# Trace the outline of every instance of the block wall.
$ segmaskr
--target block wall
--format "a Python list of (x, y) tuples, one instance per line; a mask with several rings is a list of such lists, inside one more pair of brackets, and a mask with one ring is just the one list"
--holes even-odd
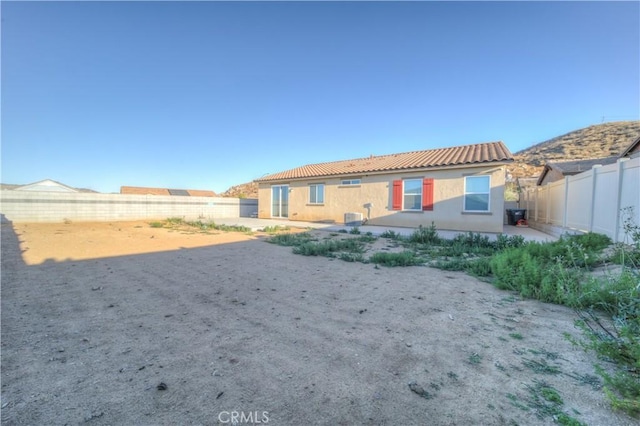
[(178, 217), (188, 220), (212, 220), (218, 218), (241, 217), (249, 217), (258, 211), (257, 199), (224, 198), (220, 197), (194, 197), (80, 193), (29, 192), (25, 191), (6, 191), (0, 191), (0, 210), (3, 222), (61, 222), (66, 220), (75, 221), (107, 221), (153, 219), (165, 219), (171, 217)]

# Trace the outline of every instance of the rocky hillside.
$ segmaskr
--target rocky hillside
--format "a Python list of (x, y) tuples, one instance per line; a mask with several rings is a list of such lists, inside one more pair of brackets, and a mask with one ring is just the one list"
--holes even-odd
[(218, 195), (222, 197), (247, 198), (258, 198), (258, 184), (254, 182), (250, 182), (231, 187), (221, 194)]
[(640, 121), (622, 121), (595, 125), (574, 131), (534, 145), (524, 150), (514, 153), (515, 162), (508, 167), (509, 171), (514, 178), (521, 177), (537, 177), (547, 161), (565, 161), (598, 158), (618, 155), (640, 135)]

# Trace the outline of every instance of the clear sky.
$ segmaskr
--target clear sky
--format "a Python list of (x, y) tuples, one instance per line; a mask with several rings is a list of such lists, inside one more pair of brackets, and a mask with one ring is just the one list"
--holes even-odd
[(500, 140), (514, 152), (559, 135), (604, 121), (640, 119), (640, 7), (638, 2), (511, 2), (438, 3), (346, 2), (2, 2), (2, 106), (2, 183), (24, 184), (48, 178), (68, 185), (115, 193), (123, 185), (215, 190), (219, 192), (267, 174), (311, 163)]

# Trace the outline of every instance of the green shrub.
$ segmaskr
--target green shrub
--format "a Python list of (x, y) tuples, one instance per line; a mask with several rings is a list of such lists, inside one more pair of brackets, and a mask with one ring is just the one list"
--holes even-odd
[(411, 251), (403, 251), (405, 252), (396, 253), (378, 252), (373, 254), (368, 260), (372, 263), (379, 264), (385, 266), (391, 267), (400, 266), (409, 266), (422, 264), (423, 260), (415, 255), (415, 253)]
[(276, 226), (266, 226), (262, 231), (266, 233), (276, 233), (278, 232), (290, 230), (290, 227), (288, 226), (274, 225)]
[(303, 233), (288, 233), (278, 234), (273, 236), (266, 240), (267, 242), (283, 246), (298, 246), (309, 242), (314, 240), (310, 233), (305, 232)]
[(342, 252), (339, 256), (340, 259), (349, 262), (365, 262), (365, 260), (362, 254), (363, 253), (353, 253)]
[(354, 234), (357, 235), (361, 233), (358, 227), (357, 226), (353, 226), (349, 231), (350, 234)]
[(467, 261), (460, 258), (454, 258), (456, 259), (444, 260), (439, 260), (430, 265), (439, 269), (451, 271), (464, 271), (467, 266)]
[(469, 232), (468, 233), (456, 235), (452, 241), (456, 243), (460, 244), (464, 246), (476, 248), (482, 247), (493, 248), (494, 244), (490, 241), (488, 236), (484, 235), (484, 236), (479, 233)]
[(409, 242), (419, 244), (436, 244), (441, 241), (433, 221), (429, 227), (425, 228), (421, 225), (412, 233), (408, 240)]
[(575, 235), (568, 237), (569, 240), (578, 244), (584, 247), (585, 249), (593, 251), (598, 251), (603, 249), (607, 247), (612, 243), (611, 239), (607, 236), (602, 234), (594, 233), (588, 233), (580, 235)]
[(536, 289), (540, 286), (542, 275), (541, 266), (541, 262), (527, 250), (524, 248), (517, 248), (513, 249), (508, 249), (496, 254), (490, 261), (491, 271), (495, 278), (494, 283), (499, 289), (514, 290), (519, 291), (522, 296), (529, 297), (535, 297)]
[(525, 240), (523, 236), (519, 235), (512, 235), (510, 236), (502, 234), (499, 234), (496, 239), (494, 246), (496, 250), (503, 250), (509, 248), (517, 248), (522, 246), (525, 244)]
[(467, 262), (464, 270), (468, 273), (475, 276), (480, 277), (487, 277), (491, 275), (491, 264), (489, 258), (478, 258), (480, 259), (475, 259)]
[(370, 243), (375, 241), (378, 239), (370, 232), (365, 233), (367, 234), (360, 235), (360, 236), (355, 239), (363, 243)]
[(319, 256), (334, 257), (336, 252), (363, 253), (364, 251), (364, 245), (356, 239), (345, 239), (343, 240), (327, 240), (320, 242), (308, 242), (297, 246), (293, 248), (293, 253), (309, 256)]
[(395, 240), (401, 239), (403, 237), (399, 234), (392, 230), (385, 230), (380, 236), (381, 238), (385, 238)]

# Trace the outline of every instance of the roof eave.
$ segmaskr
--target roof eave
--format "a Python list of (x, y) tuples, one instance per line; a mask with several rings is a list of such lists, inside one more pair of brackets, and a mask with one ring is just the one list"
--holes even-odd
[(428, 166), (424, 167), (406, 168), (377, 171), (364, 171), (348, 173), (332, 174), (310, 176), (289, 178), (263, 179), (257, 179), (252, 182), (265, 183), (286, 182), (312, 180), (341, 177), (346, 177), (368, 175), (378, 175), (404, 173), (424, 171), (437, 171), (449, 169), (471, 168), (475, 167), (496, 166), (506, 165), (514, 162), (513, 158), (508, 159), (496, 160), (489, 161), (448, 165)]

